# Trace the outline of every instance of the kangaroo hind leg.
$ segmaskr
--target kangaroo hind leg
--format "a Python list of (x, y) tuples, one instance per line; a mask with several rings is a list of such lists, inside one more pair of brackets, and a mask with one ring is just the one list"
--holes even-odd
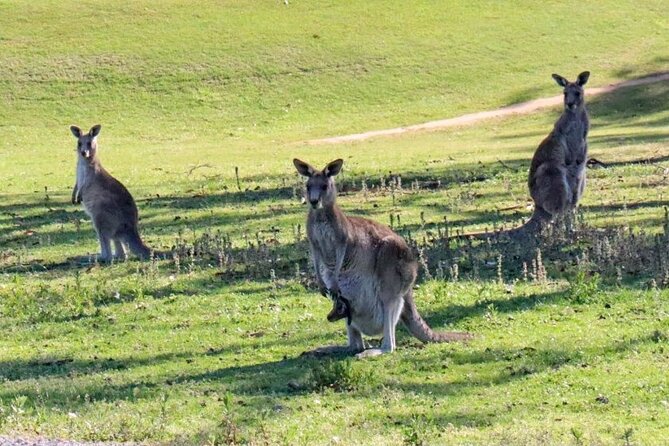
[(394, 295), (393, 298), (388, 299), (383, 302), (383, 339), (380, 348), (367, 349), (356, 355), (356, 357), (361, 358), (376, 356), (386, 353), (390, 353), (394, 351), (396, 347), (396, 327), (402, 312), (404, 301), (398, 295)]
[(127, 256), (126, 252), (126, 248), (122, 240), (118, 238), (114, 239), (114, 245), (115, 251), (114, 258), (118, 260), (126, 260)]
[(101, 253), (99, 257), (99, 262), (111, 262), (112, 258), (111, 240), (109, 236), (103, 232), (99, 231), (98, 235), (101, 248)]
[(550, 214), (554, 217), (565, 212), (570, 206), (572, 199), (566, 173), (564, 168), (546, 163), (543, 163), (537, 170), (535, 174), (535, 184), (532, 193), (536, 206), (540, 207)]

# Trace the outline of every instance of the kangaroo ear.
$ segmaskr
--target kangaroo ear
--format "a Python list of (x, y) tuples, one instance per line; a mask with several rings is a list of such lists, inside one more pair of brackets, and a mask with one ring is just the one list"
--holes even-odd
[(323, 173), (328, 177), (336, 176), (341, 170), (343, 164), (343, 160), (342, 159), (338, 159), (336, 160), (331, 162), (323, 169)]
[(296, 158), (293, 161), (293, 163), (300, 174), (307, 177), (311, 177), (316, 171), (312, 166)]
[(590, 72), (589, 71), (585, 71), (581, 73), (578, 76), (576, 83), (580, 86), (582, 86), (586, 84), (589, 78), (590, 74)]
[(100, 132), (101, 128), (101, 126), (102, 125), (98, 124), (92, 127), (89, 132), (90, 136), (93, 138), (97, 137)]
[(557, 84), (563, 87), (566, 87), (568, 83), (567, 79), (557, 74), (552, 74), (552, 78), (557, 82)]
[(73, 125), (69, 127), (71, 128), (70, 129), (75, 138), (79, 138), (81, 135), (81, 129), (78, 127), (74, 125)]

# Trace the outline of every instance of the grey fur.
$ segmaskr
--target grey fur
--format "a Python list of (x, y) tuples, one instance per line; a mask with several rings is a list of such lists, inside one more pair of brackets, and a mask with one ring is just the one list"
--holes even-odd
[[(111, 261), (113, 257), (124, 259), (126, 255), (126, 247), (141, 258), (145, 259), (149, 257), (151, 251), (142, 241), (138, 231), (138, 211), (133, 198), (126, 188), (103, 168), (97, 155), (97, 137), (101, 129), (101, 125), (95, 125), (85, 135), (77, 126), (71, 126), (70, 130), (77, 139), (77, 159), (76, 181), (72, 194), (72, 204), (83, 203), (84, 210), (91, 218), (99, 239), (101, 250), (99, 260), (105, 262)], [(112, 256), (112, 242), (116, 255)]]
[(551, 132), (541, 143), (537, 149), (532, 160), (528, 181), (529, 190), (535, 204), (534, 214), (526, 226), (539, 225), (569, 211), (575, 209), (584, 191), (586, 181), (587, 137), (589, 130), (589, 117), (585, 106), (583, 85), (587, 82), (590, 73), (586, 71), (580, 74), (575, 82), (570, 82), (560, 75), (554, 74), (552, 76), (558, 84), (564, 88), (564, 110)]
[[(336, 191), (334, 177), (341, 169), (343, 161), (337, 160), (330, 163), (321, 171), (295, 158), (294, 163), (299, 173), (308, 177), (306, 188), (306, 197), (311, 206), (307, 220), (307, 232), (316, 276), (322, 294), (340, 295), (347, 300), (350, 306), (350, 324), (347, 324), (348, 345), (344, 347), (327, 347), (314, 350), (315, 355), (342, 351), (356, 353), (360, 356), (372, 356), (392, 351), (396, 348), (395, 335), (396, 324), (401, 320), (413, 335), (424, 342), (443, 342), (468, 339), (472, 336), (467, 333), (435, 333), (420, 316), (413, 300), (413, 290), (418, 268), (417, 260), (406, 242), (388, 227), (368, 219), (346, 216), (336, 204)], [(362, 335), (383, 335), (381, 349), (365, 349)]]

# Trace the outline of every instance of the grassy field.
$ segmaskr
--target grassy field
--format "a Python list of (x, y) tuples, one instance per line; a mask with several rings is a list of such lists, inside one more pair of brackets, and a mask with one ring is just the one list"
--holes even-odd
[[(532, 153), (559, 114), (557, 109), (444, 131), (337, 145), (309, 146), (308, 139), (414, 123), (497, 107), (560, 92), (549, 75), (556, 71), (570, 78), (589, 68), (593, 87), (669, 69), (669, 27), (665, 0), (628, 2), (376, 2), (234, 1), (224, 2), (0, 1), (0, 288), (0, 435), (185, 444), (337, 444), (662, 445), (669, 436), (669, 144), (669, 85), (665, 82), (605, 94), (589, 101), (592, 123), (589, 152), (608, 167), (591, 169), (576, 228), (516, 244), (501, 240), (479, 244), (448, 239), (448, 234), (516, 225), (532, 213), (525, 178)], [(344, 324), (324, 324), (330, 304), (313, 289), (304, 233), (305, 207), (300, 201), (302, 184), (291, 163), (296, 156), (318, 165), (344, 157), (340, 202), (346, 211), (390, 224), (422, 252), (417, 305), (433, 328), (473, 331), (477, 338), (467, 345), (422, 345), (399, 328), (399, 351), (366, 361), (302, 358), (302, 351), (345, 341)], [(81, 208), (68, 204), (76, 165), (70, 123), (87, 127), (99, 122), (102, 163), (133, 192), (140, 210), (142, 235), (151, 247), (176, 253), (168, 259), (83, 266), (67, 259), (98, 252), (94, 231)]]

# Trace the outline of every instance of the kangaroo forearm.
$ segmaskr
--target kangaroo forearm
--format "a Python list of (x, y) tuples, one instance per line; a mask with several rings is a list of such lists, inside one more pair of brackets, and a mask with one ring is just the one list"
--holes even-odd
[(312, 261), (314, 268), (316, 277), (321, 293), (325, 294), (324, 293), (327, 288), (323, 279), (322, 274), (321, 262), (317, 255), (312, 252)]
[(75, 185), (72, 192), (71, 200), (72, 204), (76, 204), (80, 202), (79, 197), (79, 191), (77, 186), (75, 183)]
[(345, 248), (339, 248), (337, 249), (336, 250), (336, 258), (335, 265), (333, 273), (333, 277), (335, 284), (338, 283), (340, 273), (344, 262), (345, 254), (346, 251)]

